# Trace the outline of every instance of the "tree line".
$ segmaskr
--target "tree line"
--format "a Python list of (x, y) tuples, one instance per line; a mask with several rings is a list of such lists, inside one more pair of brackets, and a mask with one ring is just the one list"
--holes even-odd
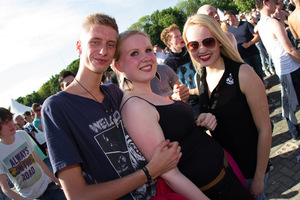
[[(162, 11), (157, 10), (150, 15), (143, 16), (135, 23), (130, 26), (128, 30), (138, 30), (143, 31), (147, 33), (151, 39), (153, 45), (158, 44), (163, 47), (165, 47), (164, 43), (160, 39), (160, 34), (164, 29), (172, 24), (177, 24), (180, 28), (182, 30), (185, 22), (188, 17), (196, 13), (199, 7), (205, 4), (211, 5), (223, 11), (226, 10), (234, 10), (237, 14), (237, 11), (248, 12), (255, 6), (255, 0), (183, 0), (178, 2), (174, 8), (168, 8), (161, 10)], [(76, 74), (78, 70), (79, 64), (79, 59), (76, 59), (69, 64), (66, 69), (64, 69), (56, 75), (52, 75), (50, 79), (45, 83), (41, 87), (38, 91), (34, 91), (24, 97), (20, 97), (15, 100), (26, 106), (30, 106), (35, 103), (43, 104), (44, 100), (50, 96), (60, 91), (60, 87), (58, 82), (58, 78), (60, 74), (67, 70), (71, 71)]]

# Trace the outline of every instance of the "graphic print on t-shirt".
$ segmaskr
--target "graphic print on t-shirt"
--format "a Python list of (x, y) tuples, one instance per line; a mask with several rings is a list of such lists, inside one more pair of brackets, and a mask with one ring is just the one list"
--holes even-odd
[(12, 177), (17, 180), (20, 186), (21, 184), (23, 189), (27, 188), (31, 186), (40, 179), (42, 174), (40, 169), (37, 165), (36, 161), (33, 156), (32, 152), (29, 151), (28, 144), (25, 142), (18, 148), (10, 154), (5, 158), (4, 157), (3, 162), (7, 167), (9, 172)]
[[(121, 177), (131, 174), (140, 169), (147, 164), (145, 159), (135, 145), (125, 129), (124, 130), (123, 124), (121, 118), (116, 118), (120, 128), (117, 128), (110, 123), (104, 123), (107, 125), (106, 129), (98, 127), (98, 131), (103, 129), (103, 132), (99, 132), (99, 134), (95, 135), (95, 138), (100, 147), (103, 151), (107, 157), (111, 164), (120, 176)], [(133, 192), (132, 191), (134, 197), (140, 199), (145, 199), (145, 196), (152, 197), (150, 196), (155, 196), (155, 189), (150, 189), (150, 190), (146, 188), (146, 185), (144, 185)], [(156, 186), (155, 181), (153, 181), (147, 186), (151, 186), (153, 188)], [(105, 122), (110, 120), (105, 119), (101, 119), (101, 121)], [(118, 111), (115, 111), (114, 116), (117, 117), (116, 112), (119, 113)], [(150, 193), (154, 191), (154, 194)]]

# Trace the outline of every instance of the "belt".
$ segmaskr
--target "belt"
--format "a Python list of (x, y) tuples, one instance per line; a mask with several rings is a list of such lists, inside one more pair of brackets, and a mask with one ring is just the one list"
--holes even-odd
[(218, 176), (212, 181), (209, 183), (203, 186), (202, 186), (198, 188), (202, 191), (205, 191), (211, 188), (221, 181), (224, 177), (226, 173), (226, 170), (225, 170), (228, 166), (228, 162), (225, 152), (224, 153), (224, 165)]

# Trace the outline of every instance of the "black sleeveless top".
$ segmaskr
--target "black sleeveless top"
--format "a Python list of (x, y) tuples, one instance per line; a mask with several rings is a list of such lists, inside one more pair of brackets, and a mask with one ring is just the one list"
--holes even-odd
[(182, 149), (182, 156), (178, 165), (179, 170), (196, 185), (199, 187), (206, 185), (216, 178), (219, 174), (223, 166), (224, 160), (224, 152), (222, 147), (210, 136), (205, 133), (201, 127), (197, 127), (194, 120), (193, 112), (190, 106), (180, 101), (176, 101), (172, 104), (166, 105), (154, 105), (150, 102), (138, 96), (133, 96), (126, 100), (128, 100), (133, 97), (136, 97), (144, 100), (156, 108), (160, 116), (159, 123), (164, 133), (165, 138), (171, 141), (178, 141)]
[[(202, 67), (199, 89), (200, 113), (204, 113), (209, 112), (216, 116), (217, 122), (217, 126), (215, 130), (211, 132), (213, 137), (221, 144), (224, 149), (228, 151), (237, 163), (245, 178), (253, 178), (256, 168), (257, 153), (258, 131), (255, 124), (245, 95), (241, 92), (238, 77), (239, 70), (242, 63), (238, 63), (223, 57), (225, 64), (225, 70), (223, 75), (215, 89), (212, 92), (211, 97), (209, 100), (208, 92), (208, 88), (206, 80), (206, 68)], [(199, 76), (197, 81), (199, 84)]]

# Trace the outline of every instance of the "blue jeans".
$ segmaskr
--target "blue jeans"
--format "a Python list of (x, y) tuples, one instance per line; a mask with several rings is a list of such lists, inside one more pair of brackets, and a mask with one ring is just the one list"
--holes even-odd
[(264, 46), (263, 45), (262, 41), (260, 40), (259, 42), (255, 43), (255, 44), (259, 51), (262, 65), (265, 71), (268, 71), (268, 66), (267, 66), (269, 63), (269, 56)]
[[(267, 181), (268, 175), (268, 171), (265, 175), (264, 181), (264, 185), (262, 194), (257, 198), (255, 199), (258, 200), (267, 200), (265, 194), (265, 188)], [(248, 189), (251, 183), (252, 183), (253, 179), (246, 179), (246, 184)]]
[[(298, 103), (299, 103), (300, 97), (300, 68), (290, 74), (291, 76), (292, 82), (298, 99)], [(298, 125), (299, 124), (293, 124), (290, 120), (286, 118), (286, 119), (288, 126), (290, 132), (294, 140), (300, 136), (300, 131)]]
[(261, 58), (259, 54), (251, 56), (250, 56), (246, 58), (243, 58), (244, 62), (248, 64), (253, 67), (253, 68), (262, 81), (263, 81), (263, 73), (262, 69)]
[(291, 122), (287, 117), (286, 119), (287, 123), (289, 130), (289, 131), (291, 134), (293, 139), (297, 139), (300, 135), (299, 134), (300, 131), (299, 130), (298, 124), (296, 124), (296, 125)]
[(40, 200), (66, 200), (66, 198), (62, 189), (60, 189), (54, 182), (50, 182), (46, 190), (43, 194), (43, 195), (38, 198)]
[(1, 186), (0, 188), (0, 199), (3, 200), (12, 200), (10, 198), (5, 195), (1, 189)]

